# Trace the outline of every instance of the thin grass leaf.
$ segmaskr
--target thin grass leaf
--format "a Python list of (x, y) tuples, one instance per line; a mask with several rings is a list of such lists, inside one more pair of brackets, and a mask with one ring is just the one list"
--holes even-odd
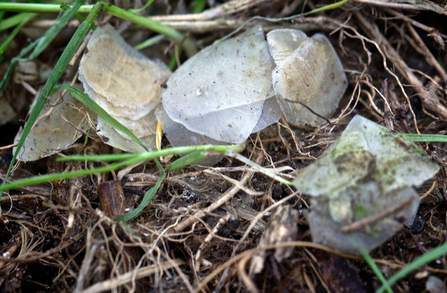
[(67, 161), (71, 160), (76, 161), (109, 161), (126, 160), (121, 162), (107, 166), (92, 169), (76, 171), (65, 173), (43, 175), (22, 179), (0, 186), (0, 192), (9, 190), (20, 187), (53, 181), (66, 179), (100, 173), (118, 170), (120, 168), (141, 163), (142, 162), (153, 159), (155, 160), (162, 156), (187, 153), (196, 151), (205, 152), (216, 152), (224, 154), (232, 154), (243, 150), (243, 146), (239, 145), (231, 146), (221, 146), (208, 145), (204, 146), (196, 146), (172, 148), (157, 151), (135, 154), (95, 155), (97, 156), (69, 156), (57, 159), (57, 161)]
[(297, 18), (313, 14), (322, 11), (336, 9), (342, 6), (349, 1), (347, 0), (344, 0), (318, 8), (311, 11), (287, 17), (277, 18), (272, 18), (259, 16), (255, 16), (251, 18), (238, 27), (238, 28), (229, 34), (222, 38), (216, 41), (215, 43), (224, 41), (225, 40), (231, 37), (240, 31), (250, 22), (257, 19), (273, 22), (290, 21), (296, 18)]
[[(17, 63), (17, 62), (22, 61), (24, 62), (32, 60), (39, 56), (44, 49), (50, 44), (60, 31), (68, 22), (73, 16), (82, 4), (82, 0), (77, 0), (74, 5), (59, 17), (56, 20), (55, 24), (46, 31), (44, 35), (33, 43), (34, 49), (30, 56), (26, 58), (22, 58), (26, 53), (12, 59), (7, 71), (0, 85), (0, 96), (1, 96), (12, 73), (13, 69)], [(75, 48), (77, 49), (79, 45)], [(66, 49), (67, 51), (68, 44)], [(79, 27), (77, 31), (79, 31)]]
[(382, 285), (375, 293), (380, 293), (384, 292), (386, 288), (385, 285), (391, 286), (401, 279), (414, 271), (431, 262), (447, 254), (447, 243), (442, 245), (425, 253), (417, 258), (400, 270), (389, 279), (386, 284)]
[(133, 158), (138, 156), (143, 161), (166, 156), (171, 155), (176, 155), (194, 152), (214, 152), (232, 156), (236, 153), (242, 151), (245, 147), (242, 145), (235, 145), (231, 146), (225, 145), (203, 145), (199, 146), (192, 146), (169, 148), (157, 151), (135, 154), (117, 154), (103, 155), (87, 156), (77, 155), (62, 157), (55, 160), (59, 162), (66, 161), (114, 161)]
[(193, 0), (190, 5), (192, 8), (193, 6), (192, 12), (193, 14), (200, 13), (204, 10), (207, 4), (207, 0)]
[(72, 161), (88, 161), (93, 162), (110, 161), (108, 162), (120, 161), (130, 159), (139, 156), (141, 156), (141, 153), (139, 154), (123, 153), (121, 154), (112, 154), (84, 156), (85, 155), (76, 155), (60, 157), (56, 159), (57, 162)]
[[(35, 122), (39, 114), (46, 102), (50, 93), (57, 82), (60, 78), (68, 64), (84, 38), (89, 29), (91, 24), (100, 11), (100, 5), (96, 5), (96, 9), (93, 9), (86, 21), (81, 24), (66, 47), (50, 75), (24, 127), (24, 129), (16, 150), (14, 154), (2, 185), (3, 187), (6, 183), (10, 172), (27, 136)], [(63, 15), (60, 22), (67, 22), (80, 6), (83, 0), (77, 0), (73, 6)], [(41, 48), (46, 41), (42, 41), (35, 44)], [(2, 195), (0, 190), (0, 200)]]
[(101, 173), (108, 172), (139, 163), (144, 160), (138, 157), (136, 157), (125, 161), (110, 165), (96, 168), (92, 169), (81, 170), (64, 173), (41, 175), (33, 177), (23, 179), (8, 183), (0, 186), (0, 192), (1, 192), (21, 187), (54, 181), (67, 179), (95, 174)]
[(67, 9), (65, 13), (62, 14), (62, 16), (57, 18), (55, 24), (50, 27), (45, 33), (43, 37), (39, 38), (38, 42), (34, 50), (27, 59), (31, 60), (39, 56), (42, 51), (47, 48), (47, 47), (59, 33), (61, 30), (69, 21), (74, 15), (82, 4), (82, 0), (78, 0), (71, 8)]
[(182, 50), (180, 46), (175, 46), (175, 53), (172, 57), (170, 61), (168, 66), (171, 71), (175, 71), (174, 70), (178, 63), (177, 62), (177, 57), (179, 58), (181, 56), (182, 52)]
[(4, 52), (8, 47), (14, 38), (25, 24), (26, 24), (31, 20), (39, 14), (33, 13), (24, 13), (24, 16), (22, 20), (8, 36), (0, 45), (0, 63), (4, 59), (2, 55), (3, 55)]
[(138, 24), (149, 29), (153, 31), (164, 35), (172, 39), (177, 43), (182, 45), (188, 57), (190, 57), (197, 53), (197, 48), (190, 38), (186, 38), (185, 35), (170, 27), (142, 16), (136, 15), (130, 12), (124, 10), (117, 7), (104, 2), (102, 2), (103, 5), (108, 14), (130, 21), (133, 23)]
[[(129, 11), (127, 11), (103, 1), (99, 1), (95, 5), (102, 5), (103, 9), (109, 14), (132, 22), (147, 28), (153, 31), (164, 35), (170, 38), (178, 44), (183, 46), (188, 57), (190, 57), (197, 53), (197, 47), (193, 41), (185, 36), (185, 35), (170, 27), (142, 16), (137, 15)], [(25, 12), (47, 12), (58, 13), (61, 9), (59, 5), (43, 4), (19, 4), (13, 5), (16, 3), (0, 3), (0, 10), (6, 11)], [(78, 13), (88, 13), (93, 9), (93, 5), (84, 5), (79, 8)]]
[[(0, 24), (2, 22), (3, 18), (5, 12), (4, 11), (0, 11)], [(0, 2), (5, 2), (9, 0), (7, 0), (0, 0)]]
[(383, 275), (377, 265), (369, 254), (365, 251), (361, 251), (363, 257), (370, 267), (375, 274), (382, 283), (385, 289), (386, 289), (388, 293), (393, 293), (393, 291)]
[(143, 7), (139, 9), (129, 9), (128, 11), (132, 13), (138, 13), (142, 11), (151, 5), (154, 1), (155, 0), (149, 0), (144, 7)]
[(153, 187), (146, 192), (141, 203), (140, 204), (136, 209), (130, 212), (123, 215), (119, 215), (125, 220), (123, 221), (128, 221), (134, 218), (139, 215), (140, 212), (144, 210), (155, 195), (158, 190), (160, 187), (162, 182), (165, 177), (165, 172), (162, 166), (158, 160), (155, 160), (156, 163), (159, 169), (161, 174), (154, 187)]
[[(75, 17), (82, 22), (85, 21), (85, 18), (78, 13), (77, 11), (74, 15), (74, 17)], [(61, 7), (61, 9), (65, 11), (66, 10), (67, 10), (70, 6), (64, 3), (62, 3), (60, 7)], [(92, 24), (91, 28), (94, 30), (97, 27)]]
[(20, 51), (20, 52), (17, 57), (12, 58), (12, 59), (5, 74), (1, 83), (0, 84), (0, 96), (2, 96), (3, 92), (6, 87), (9, 78), (12, 74), (16, 64), (21, 60), (26, 60), (21, 58), (32, 50), (37, 44), (39, 40), (36, 40), (26, 47)]
[(71, 95), (81, 102), (87, 107), (95, 113), (102, 119), (114, 128), (119, 131), (125, 134), (141, 146), (147, 151), (149, 151), (145, 145), (141, 142), (137, 136), (111, 116), (93, 100), (87, 95), (81, 91), (67, 84), (63, 84), (62, 87), (69, 91)]
[(133, 47), (136, 50), (141, 50), (149, 47), (155, 44), (156, 44), (165, 38), (165, 36), (163, 35), (159, 35), (152, 37), (141, 43)]
[(169, 165), (170, 166), (166, 169), (166, 173), (167, 172), (173, 171), (192, 164), (197, 162), (205, 158), (206, 158), (206, 154), (204, 152), (196, 151), (179, 158)]
[[(19, 13), (17, 14), (12, 16), (4, 20), (1, 20), (0, 25), (0, 31), (2, 31), (16, 26), (20, 24), (23, 20), (29, 13)], [(6, 12), (2, 10), (1, 13), (2, 13)]]
[(447, 136), (445, 135), (425, 134), (401, 134), (414, 142), (447, 142)]
[(336, 9), (342, 6), (346, 3), (348, 2), (348, 0), (344, 0), (335, 3), (323, 6), (324, 7), (317, 8), (309, 12), (305, 13), (303, 13), (303, 16), (311, 14), (313, 14), (324, 11), (329, 10)]
[[(59, 13), (61, 9), (60, 4), (55, 4), (21, 3), (0, 3), (0, 11), (13, 12), (24, 12), (47, 13)], [(83, 5), (78, 8), (78, 13), (82, 13), (87, 14), (91, 12), (97, 4), (99, 5), (102, 3), (97, 3), (94, 5)]]

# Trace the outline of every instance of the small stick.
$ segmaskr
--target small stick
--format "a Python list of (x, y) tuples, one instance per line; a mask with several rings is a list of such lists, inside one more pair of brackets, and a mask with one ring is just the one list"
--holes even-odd
[(213, 239), (215, 234), (217, 233), (220, 228), (228, 222), (231, 217), (231, 214), (228, 214), (224, 217), (222, 217), (213, 229), (208, 235), (203, 242), (197, 251), (195, 258), (195, 268), (196, 272), (199, 272), (200, 268), (201, 259), (203, 248), (204, 250), (205, 245)]
[(423, 84), (414, 74), (398, 53), (379, 30), (377, 26), (372, 24), (363, 16), (360, 13), (356, 12), (354, 14), (368, 35), (376, 42), (373, 43), (377, 46), (379, 53), (383, 54), (384, 62), (384, 67), (388, 73), (394, 77), (399, 85), (406, 99), (413, 117), (415, 130), (418, 134), (420, 133), (417, 126), (416, 116), (411, 106), (410, 100), (404, 89), (402, 84), (396, 74), (394, 73), (387, 67), (386, 63), (387, 58), (393, 63), (396, 68), (412, 86), (413, 88), (421, 99), (423, 107), (430, 111), (438, 114), (443, 119), (447, 119), (447, 110), (441, 103), (439, 97), (431, 93), (424, 88)]
[(356, 232), (362, 229), (367, 228), (371, 224), (375, 223), (382, 219), (387, 217), (392, 214), (396, 213), (404, 209), (410, 205), (415, 198), (410, 198), (406, 200), (382, 211), (378, 213), (347, 225), (344, 226), (339, 230), (344, 233), (349, 233)]
[(89, 41), (92, 34), (92, 32), (89, 32), (81, 44), (78, 49), (73, 56), (68, 65), (71, 67), (73, 67), (81, 54), (82, 54)]
[[(439, 5), (434, 5), (434, 4), (428, 7), (423, 5), (405, 4), (392, 2), (376, 0), (355, 0), (351, 1), (354, 3), (358, 3), (376, 6), (381, 7), (386, 7), (396, 9), (408, 10), (423, 11), (431, 11), (435, 12), (439, 14), (447, 14), (447, 12), (443, 11), (442, 12), (443, 8), (438, 6)], [(437, 9), (433, 8), (436, 6)]]
[(424, 199), (426, 197), (431, 194), (431, 193), (434, 189), (436, 185), (437, 181), (435, 180), (433, 180), (433, 182), (431, 186), (420, 198), (420, 200)]
[(292, 103), (297, 103), (304, 107), (311, 112), (311, 113), (324, 120), (329, 124), (332, 125), (345, 126), (348, 124), (344, 123), (334, 123), (329, 120), (329, 119), (322, 115), (317, 113), (314, 111), (308, 106), (302, 102), (301, 101), (297, 101), (286, 99), (284, 99), (284, 101)]
[(413, 37), (417, 44), (422, 50), (427, 62), (437, 70), (446, 85), (447, 83), (447, 75), (443, 68), (441, 66), (427, 47), (411, 24), (406, 23), (406, 27), (410, 33)]
[[(222, 195), (218, 200), (208, 207), (204, 209), (199, 211), (194, 215), (182, 222), (176, 227), (175, 227), (173, 232), (178, 233), (182, 231), (186, 228), (205, 216), (218, 208), (222, 205), (230, 200), (241, 188), (234, 186)], [(239, 180), (240, 185), (244, 185), (248, 180), (255, 172), (251, 171), (244, 174), (240, 181)], [(259, 164), (262, 160), (264, 156), (258, 156), (255, 163)]]

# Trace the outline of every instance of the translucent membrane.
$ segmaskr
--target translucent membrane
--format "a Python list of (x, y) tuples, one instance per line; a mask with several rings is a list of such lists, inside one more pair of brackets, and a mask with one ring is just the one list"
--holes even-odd
[[(129, 46), (119, 34), (108, 24), (102, 27), (98, 27), (93, 34), (87, 46), (88, 51), (84, 54), (80, 64), (79, 77), (85, 87), (85, 92), (113, 117), (130, 130), (150, 149), (155, 149), (155, 134), (157, 121), (155, 117), (155, 109), (160, 102), (161, 84), (165, 82), (171, 74), (166, 65), (151, 60)], [(105, 143), (129, 152), (140, 152), (145, 150), (123, 134), (117, 131), (99, 119), (98, 124), (98, 133)]]
[(285, 100), (300, 101), (317, 113), (328, 118), (335, 111), (341, 98), (347, 87), (347, 80), (341, 63), (334, 49), (328, 39), (323, 34), (316, 34), (309, 38), (301, 31), (292, 29), (279, 29), (271, 31), (267, 35), (270, 52), (277, 66), (272, 73), (272, 79), (274, 90), (286, 120), (290, 123), (296, 125), (315, 125), (324, 121), (297, 102), (295, 103)]
[[(438, 164), (432, 161), (431, 157), (422, 152), (415, 144), (403, 137), (398, 139), (404, 144), (395, 139), (392, 131), (367, 119), (357, 115), (352, 120), (339, 139), (328, 148), (314, 163), (302, 170), (294, 181), (297, 191), (313, 196), (311, 202), (312, 210), (308, 215), (312, 236), (314, 241), (342, 251), (353, 253), (359, 253), (359, 249), (371, 250), (383, 243), (401, 229), (404, 224), (414, 216), (418, 209), (419, 203), (419, 196), (412, 186), (418, 186), (438, 172), (439, 168)], [(401, 207), (359, 229), (348, 232), (342, 228), (353, 223), (377, 214), (402, 204)]]
[[(90, 128), (89, 119), (96, 120), (96, 115), (68, 93), (65, 94), (63, 100), (59, 103), (55, 104), (63, 89), (60, 89), (49, 98), (46, 105), (38, 116), (47, 116), (38, 122), (32, 129), (28, 135), (18, 156), (19, 161), (34, 161), (64, 150), (70, 146), (79, 138), (83, 135), (82, 131), (86, 132)], [(16, 143), (19, 141), (24, 129), (21, 127), (15, 138)], [(50, 115), (46, 115), (52, 105), (55, 105)], [(33, 105), (39, 96), (40, 92), (36, 95)], [(79, 84), (75, 86), (80, 89), (83, 87)], [(34, 108), (31, 105), (30, 109)]]
[(182, 125), (191, 132), (197, 133), (218, 141), (233, 143), (243, 143), (253, 131), (259, 122), (265, 125), (273, 123), (279, 119), (280, 113), (278, 106), (274, 100), (269, 104), (272, 114), (265, 112), (261, 122), (260, 119), (263, 112), (265, 100), (273, 96), (271, 80), (271, 72), (275, 64), (268, 51), (268, 47), (261, 28), (257, 27), (234, 38), (229, 39), (206, 48), (185, 62), (171, 77), (167, 83), (167, 89), (162, 92), (162, 99), (164, 110), (171, 120)]
[[(232, 144), (244, 142), (250, 135), (278, 121), (282, 113), (289, 122), (296, 125), (309, 124), (314, 125), (322, 120), (300, 105), (285, 100), (300, 101), (321, 115), (330, 116), (337, 107), (347, 83), (340, 61), (327, 38), (318, 33), (309, 39), (302, 31), (288, 29), (275, 30), (269, 33), (267, 42), (261, 27), (252, 28), (238, 36), (209, 46), (188, 60), (168, 79), (170, 73), (166, 66), (153, 62), (131, 48), (111, 26), (107, 25), (96, 30), (90, 40), (80, 66), (80, 78), (88, 95), (120, 122), (130, 129), (150, 148), (154, 148), (156, 123), (155, 114), (162, 125), (165, 133), (173, 146), (180, 146), (204, 144)], [(143, 149), (99, 119), (98, 130), (104, 142), (127, 151), (136, 152)], [(159, 85), (166, 81), (166, 87), (163, 91)], [(162, 105), (155, 110), (161, 99)]]

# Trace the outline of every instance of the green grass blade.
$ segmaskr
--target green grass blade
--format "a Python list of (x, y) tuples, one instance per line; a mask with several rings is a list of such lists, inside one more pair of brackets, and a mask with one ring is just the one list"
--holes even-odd
[(173, 171), (192, 164), (197, 162), (205, 158), (206, 158), (206, 153), (198, 151), (196, 151), (188, 154), (176, 160), (172, 163), (169, 166), (166, 170), (166, 172), (168, 172)]
[(188, 57), (190, 57), (197, 53), (197, 48), (190, 38), (186, 38), (183, 34), (172, 28), (152, 20), (148, 18), (143, 17), (124, 10), (112, 5), (106, 4), (108, 3), (103, 3), (104, 7), (108, 14), (127, 20), (140, 25), (149, 29), (153, 31), (164, 35), (172, 39), (177, 43), (182, 45)]
[(132, 219), (138, 215), (149, 203), (155, 195), (158, 190), (160, 187), (162, 182), (165, 177), (165, 172), (162, 166), (156, 158), (155, 161), (161, 173), (159, 178), (157, 181), (156, 185), (147, 191), (144, 196), (142, 201), (138, 207), (134, 210), (130, 212), (123, 215), (121, 217), (125, 220), (123, 221), (128, 221)]
[[(26, 58), (22, 59), (13, 58), (11, 62), (0, 86), (0, 94), (1, 96), (11, 75), (13, 69), (18, 61), (30, 61), (34, 59), (41, 54), (41, 53), (49, 44), (56, 36), (60, 31), (68, 22), (73, 16), (81, 5), (83, 0), (77, 0), (74, 5), (59, 17), (54, 25), (47, 30), (44, 35), (40, 38), (34, 43), (34, 49), (30, 56)], [(25, 54), (20, 54), (20, 58)]]
[(158, 35), (153, 37), (152, 37), (143, 42), (139, 44), (134, 47), (135, 50), (141, 50), (149, 47), (155, 44), (156, 44), (165, 38), (165, 36), (163, 35)]
[[(2, 22), (3, 18), (5, 12), (4, 11), (0, 11), (0, 25), (1, 23)], [(0, 0), (0, 2), (6, 2), (9, 0)]]
[(72, 95), (74, 97), (95, 113), (102, 119), (114, 128), (119, 131), (125, 134), (141, 146), (147, 151), (149, 151), (145, 145), (139, 140), (139, 138), (128, 129), (111, 116), (102, 108), (94, 101), (87, 95), (81, 91), (67, 84), (63, 84), (62, 87), (69, 91)]
[[(47, 13), (59, 13), (61, 9), (60, 4), (47, 4), (25, 3), (0, 3), (0, 11), (13, 12), (24, 12)], [(78, 8), (78, 13), (90, 13), (94, 8), (97, 3), (94, 5), (83, 5)]]
[[(6, 19), (0, 21), (0, 31), (2, 31), (16, 26), (20, 24), (26, 17), (30, 13), (19, 13), (17, 14), (12, 16)], [(4, 11), (0, 11), (3, 12), (4, 14)]]
[[(391, 286), (399, 280), (412, 272), (433, 261), (447, 254), (447, 243), (440, 246), (425, 253), (417, 258), (400, 270), (389, 279), (386, 284), (389, 286)], [(375, 293), (380, 293), (384, 292), (386, 288), (383, 284)]]
[(447, 137), (446, 135), (426, 134), (401, 134), (409, 139), (414, 142), (447, 142)]
[(138, 13), (142, 11), (151, 5), (154, 1), (155, 0), (149, 0), (144, 7), (143, 7), (139, 9), (129, 9), (128, 11), (132, 13)]
[[(60, 78), (71, 59), (84, 38), (89, 29), (91, 24), (98, 14), (101, 6), (97, 5), (97, 8), (92, 10), (86, 21), (81, 24), (66, 47), (50, 75), (50, 76), (41, 92), (39, 97), (24, 127), (24, 129), (16, 150), (14, 154), (2, 185), (3, 186), (5, 185), (10, 172), (19, 152), (22, 147), (25, 140), (33, 125), (37, 118), (54, 86)], [(83, 0), (77, 0), (73, 6), (61, 17), (66, 23), (80, 6)], [(42, 46), (42, 42), (35, 46)], [(0, 200), (3, 193), (0, 191)]]
[(142, 155), (140, 154), (123, 153), (121, 154), (116, 154), (94, 155), (87, 156), (81, 155), (74, 155), (70, 156), (60, 157), (56, 159), (57, 162), (70, 161), (88, 161), (92, 162), (109, 161), (118, 161), (130, 159)]
[[(85, 21), (85, 18), (77, 12), (76, 12), (74, 16), (75, 17), (82, 22)], [(68, 4), (62, 3), (60, 7), (61, 7), (61, 9), (65, 11), (66, 10), (70, 7)], [(97, 29), (96, 28), (96, 27), (93, 23), (91, 26), (92, 31), (93, 30)]]
[(69, 156), (62, 158), (58, 158), (57, 161), (66, 161), (70, 160), (79, 161), (99, 161), (104, 160), (113, 161), (126, 159), (125, 161), (94, 169), (84, 170), (77, 171), (59, 174), (51, 174), (22, 179), (6, 184), (0, 185), (0, 192), (20, 187), (52, 181), (72, 178), (76, 177), (117, 170), (120, 168), (136, 164), (152, 159), (156, 160), (158, 158), (162, 156), (187, 153), (196, 151), (205, 152), (215, 152), (234, 155), (234, 152), (238, 152), (243, 150), (243, 146), (239, 145), (231, 146), (206, 145), (204, 146), (196, 146), (172, 148), (166, 149), (159, 151), (150, 152), (135, 154), (122, 154), (110, 155), (88, 156)]
[(229, 34), (228, 34), (224, 37), (216, 41), (215, 43), (222, 42), (222, 41), (227, 39), (234, 35), (238, 32), (240, 31), (250, 22), (257, 19), (273, 22), (290, 21), (294, 19), (312, 14), (326, 10), (336, 9), (342, 6), (349, 1), (347, 0), (343, 0), (338, 2), (321, 7), (308, 12), (281, 18), (272, 18), (259, 16), (255, 16), (251, 18), (238, 27), (238, 28)]
[(3, 92), (6, 87), (9, 78), (12, 74), (16, 64), (20, 61), (22, 60), (26, 60), (27, 59), (22, 59), (23, 56), (29, 52), (37, 45), (38, 41), (37, 39), (25, 48), (20, 51), (19, 55), (13, 58), (12, 59), (5, 74), (1, 83), (0, 84), (0, 96), (2, 96)]
[(303, 13), (302, 16), (303, 16), (320, 12), (328, 10), (336, 9), (344, 5), (349, 0), (343, 0), (332, 4), (326, 5), (322, 7), (318, 8), (315, 9), (306, 13)]
[(16, 36), (23, 26), (39, 14), (33, 13), (24, 13), (24, 16), (22, 20), (8, 36), (0, 45), (0, 62), (4, 60), (3, 56), (2, 56), (4, 52), (8, 47), (14, 38)]
[(174, 71), (178, 63), (177, 62), (177, 57), (181, 58), (180, 57), (182, 53), (182, 50), (180, 46), (175, 46), (174, 50), (175, 54), (172, 57), (170, 61), (168, 66), (171, 71)]
[[(191, 39), (185, 37), (185, 35), (170, 27), (142, 16), (137, 15), (131, 12), (127, 11), (103, 1), (98, 1), (96, 5), (100, 4), (108, 14), (133, 22), (149, 29), (153, 31), (164, 35), (170, 38), (178, 44), (182, 45), (185, 51), (189, 58), (198, 52), (197, 47)], [(44, 4), (12, 3), (0, 3), (0, 11), (30, 12), (47, 12), (58, 13), (61, 9), (59, 5)], [(90, 5), (84, 5), (79, 8), (78, 13), (89, 13), (94, 7)]]
[(200, 13), (204, 10), (207, 4), (207, 0), (193, 0), (190, 4), (191, 7), (193, 8), (192, 11), (193, 14)]
[(244, 149), (243, 145), (235, 145), (231, 146), (225, 145), (202, 145), (200, 146), (192, 146), (169, 148), (157, 151), (135, 154), (121, 154), (101, 155), (89, 156), (77, 155), (62, 157), (57, 159), (58, 162), (65, 161), (114, 161), (126, 159), (130, 159), (135, 157), (139, 157), (143, 161), (166, 156), (171, 155), (176, 155), (194, 152), (211, 152), (224, 154), (232, 156), (236, 153), (241, 151)]
[(53, 40), (58, 34), (61, 30), (69, 21), (75, 14), (83, 2), (82, 0), (78, 0), (75, 4), (65, 11), (60, 18), (56, 19), (55, 24), (48, 29), (45, 33), (43, 37), (39, 38), (39, 40), (34, 50), (28, 59), (32, 60), (33, 59), (40, 55), (40, 54)]
[(362, 252), (361, 250), (362, 255), (375, 274), (382, 283), (384, 287), (387, 291), (389, 293), (393, 293), (393, 291), (385, 278), (381, 272), (377, 265), (371, 257), (368, 252)]
[(125, 161), (105, 166), (92, 169), (80, 170), (64, 173), (49, 174), (45, 175), (36, 176), (19, 180), (0, 186), (0, 192), (1, 192), (21, 187), (53, 181), (68, 179), (83, 176), (107, 172), (132, 165), (136, 164), (142, 161), (141, 158), (136, 157)]

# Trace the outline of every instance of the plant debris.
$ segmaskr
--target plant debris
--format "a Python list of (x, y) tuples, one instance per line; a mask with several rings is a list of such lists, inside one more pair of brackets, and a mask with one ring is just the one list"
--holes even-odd
[(414, 217), (419, 206), (419, 196), (411, 186), (418, 186), (438, 173), (440, 166), (408, 139), (396, 136), (388, 129), (358, 115), (352, 120), (339, 139), (330, 146), (313, 164), (302, 170), (293, 182), (298, 191), (312, 196), (311, 203), (311, 211), (307, 217), (314, 241), (341, 251), (352, 253), (372, 250), (387, 240), (402, 228), (404, 224)]

